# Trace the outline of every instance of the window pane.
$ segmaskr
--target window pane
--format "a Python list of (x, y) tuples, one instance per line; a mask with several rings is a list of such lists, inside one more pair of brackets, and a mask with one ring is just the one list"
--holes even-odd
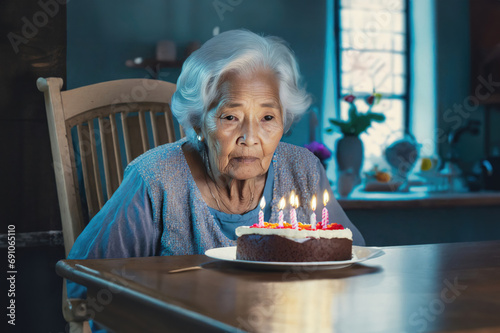
[[(355, 92), (371, 92), (374, 90), (382, 93), (393, 94), (392, 63), (393, 54), (386, 52), (362, 52), (349, 50), (342, 52), (342, 76), (349, 76), (348, 80), (341, 79), (342, 88), (352, 89)], [(344, 85), (345, 81), (348, 85)]]
[(351, 35), (350, 33), (343, 31), (341, 34), (341, 46), (343, 49), (348, 48), (352, 48)]
[(394, 94), (397, 95), (401, 96), (405, 94), (406, 92), (406, 77), (404, 76), (394, 76)]
[(394, 86), (393, 88), (394, 83), (392, 75), (386, 72), (380, 72), (380, 73), (375, 80), (375, 86), (374, 90), (379, 93), (381, 93), (387, 95), (392, 95), (394, 91)]
[(406, 43), (405, 39), (405, 35), (397, 34), (393, 34), (393, 50), (396, 51), (402, 52), (406, 51), (405, 43)]
[(346, 73), (342, 75), (342, 88), (345, 89), (351, 93), (355, 93), (356, 94), (361, 93), (368, 94), (374, 91), (374, 87), (373, 80), (368, 76), (365, 75), (361, 72), (349, 72), (351, 73)]
[(340, 12), (340, 19), (342, 23), (341, 29), (352, 29), (352, 25), (351, 20), (352, 15), (351, 10), (347, 9), (341, 9)]
[(405, 57), (401, 54), (393, 54), (392, 57), (393, 61), (392, 63), (393, 69), (392, 69), (394, 74), (405, 74)]
[(399, 12), (390, 12), (390, 19), (392, 27), (392, 30), (395, 32), (404, 33), (405, 31), (405, 22), (403, 13)]
[(382, 33), (378, 34), (372, 34), (372, 37), (375, 43), (373, 44), (375, 44), (373, 48), (375, 50), (384, 50), (388, 51), (393, 49), (392, 36), (391, 34), (385, 33)]
[(350, 10), (351, 18), (351, 29), (360, 30), (362, 30), (367, 29), (366, 24), (370, 21), (369, 12), (368, 12), (361, 10)]
[(342, 39), (349, 39), (349, 45), (342, 43), (342, 47), (345, 48), (349, 47), (358, 50), (370, 50), (393, 51), (393, 35), (388, 33), (383, 33), (364, 31), (356, 31), (348, 30), (342, 32)]
[(341, 9), (340, 16), (342, 23), (341, 29), (354, 30), (370, 32), (392, 32), (405, 33), (405, 12), (397, 10), (391, 9), (391, 6), (369, 6), (368, 0), (367, 3), (359, 6), (349, 7), (344, 7)]
[(405, 5), (404, 1), (398, 0), (393, 0), (395, 1), (389, 0), (341, 0), (341, 8), (357, 8), (376, 9), (385, 8), (392, 11), (401, 11), (405, 10)]
[(366, 72), (366, 75), (370, 76), (377, 72), (379, 72), (381, 67), (389, 71), (392, 67), (391, 65), (392, 59), (392, 54), (388, 52), (363, 52), (352, 50), (342, 51), (342, 72), (361, 71)]

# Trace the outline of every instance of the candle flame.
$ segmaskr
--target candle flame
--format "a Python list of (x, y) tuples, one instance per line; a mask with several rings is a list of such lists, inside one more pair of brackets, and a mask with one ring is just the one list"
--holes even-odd
[(279, 202), (279, 209), (282, 210), (285, 208), (286, 202), (286, 201), (284, 197), (283, 196)]
[(327, 190), (325, 190), (324, 193), (323, 200), (324, 206), (326, 206), (329, 200), (329, 195)]
[(264, 196), (263, 196), (260, 202), (260, 208), (263, 210), (266, 204), (266, 201)]
[(294, 205), (295, 197), (295, 193), (292, 189), (290, 196), (290, 205), (292, 206)]
[(299, 206), (299, 198), (297, 194), (295, 197), (294, 204), (294, 208), (298, 208)]
[(313, 195), (311, 203), (311, 207), (314, 212), (316, 209), (317, 202), (316, 195)]

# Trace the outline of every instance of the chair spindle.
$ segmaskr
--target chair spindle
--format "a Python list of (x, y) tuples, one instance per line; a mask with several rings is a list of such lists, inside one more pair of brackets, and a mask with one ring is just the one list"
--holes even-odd
[(118, 180), (118, 184), (121, 184), (121, 182), (123, 178), (123, 171), (122, 166), (120, 149), (119, 144), (119, 140), (118, 136), (116, 119), (114, 114), (112, 114), (111, 116), (110, 114), (110, 119), (112, 135), (113, 146), (115, 154), (114, 153)]
[(87, 157), (88, 151), (85, 145), (84, 138), (83, 129), (81, 124), (77, 124), (77, 133), (79, 146), (80, 160), (81, 165), (82, 169), (83, 179), (85, 194), (87, 202), (87, 208), (89, 212), (89, 215), (93, 215), (97, 210), (93, 204), (92, 195), (89, 176), (89, 168), (87, 164)]
[(164, 108), (165, 116), (166, 126), (168, 137), (168, 143), (175, 142), (175, 132), (174, 127), (171, 110), (169, 105), (167, 103)]
[(140, 128), (141, 137), (142, 145), (143, 152), (145, 152), (149, 149), (147, 131), (145, 119), (145, 111), (143, 110), (139, 110), (138, 113)]
[(93, 169), (95, 177), (95, 182), (97, 197), (100, 210), (104, 203), (102, 191), (98, 161), (98, 157), (96, 147), (95, 133), (92, 119), (88, 123), (89, 127), (89, 134), (91, 149), (92, 161)]
[(124, 143), (126, 155), (127, 163), (128, 164), (132, 161), (132, 157), (130, 140), (128, 127), (127, 124), (127, 119), (128, 113), (124, 112), (120, 113), (123, 131), (124, 141)]
[(152, 132), (154, 144), (154, 147), (158, 147), (159, 146), (159, 142), (158, 125), (156, 119), (156, 113), (154, 110), (150, 110), (149, 115), (150, 113), (150, 117), (152, 128)]
[(109, 199), (114, 191), (112, 189), (109, 168), (110, 168), (109, 161), (109, 155), (107, 142), (106, 131), (107, 125), (104, 123), (108, 122), (102, 117), (98, 117), (99, 130), (100, 136), (100, 140), (102, 156), (104, 172), (104, 174), (106, 189), (107, 198)]

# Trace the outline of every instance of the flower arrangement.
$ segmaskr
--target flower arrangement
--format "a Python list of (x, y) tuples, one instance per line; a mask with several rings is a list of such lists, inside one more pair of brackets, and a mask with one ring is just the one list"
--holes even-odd
[[(349, 119), (346, 121), (329, 118), (329, 121), (332, 125), (337, 126), (345, 136), (358, 136), (367, 130), (371, 125), (372, 121), (379, 122), (385, 121), (385, 116), (381, 113), (371, 112), (372, 107), (380, 102), (382, 95), (378, 93), (374, 93), (366, 98), (366, 102), (369, 106), (367, 113), (359, 113), (355, 104), (354, 105), (355, 96), (351, 94), (344, 97), (343, 100), (350, 104), (349, 113)], [(332, 133), (335, 129), (331, 127), (325, 130), (328, 133)]]
[(327, 160), (331, 157), (332, 153), (324, 144), (314, 141), (309, 144), (306, 144), (305, 147), (306, 148), (310, 151), (316, 156), (318, 157), (322, 164), (326, 169), (326, 160)]

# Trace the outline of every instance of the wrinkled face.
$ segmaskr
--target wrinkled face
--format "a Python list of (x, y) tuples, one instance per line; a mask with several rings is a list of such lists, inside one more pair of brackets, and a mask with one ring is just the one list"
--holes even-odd
[(247, 74), (228, 74), (220, 85), (220, 98), (217, 105), (207, 114), (202, 132), (207, 142), (210, 167), (216, 177), (223, 175), (232, 179), (243, 180), (254, 178), (265, 174), (269, 167), (275, 150), (283, 134), (283, 126), (282, 109), (279, 97), (279, 83), (274, 74), (269, 71), (262, 70)]

